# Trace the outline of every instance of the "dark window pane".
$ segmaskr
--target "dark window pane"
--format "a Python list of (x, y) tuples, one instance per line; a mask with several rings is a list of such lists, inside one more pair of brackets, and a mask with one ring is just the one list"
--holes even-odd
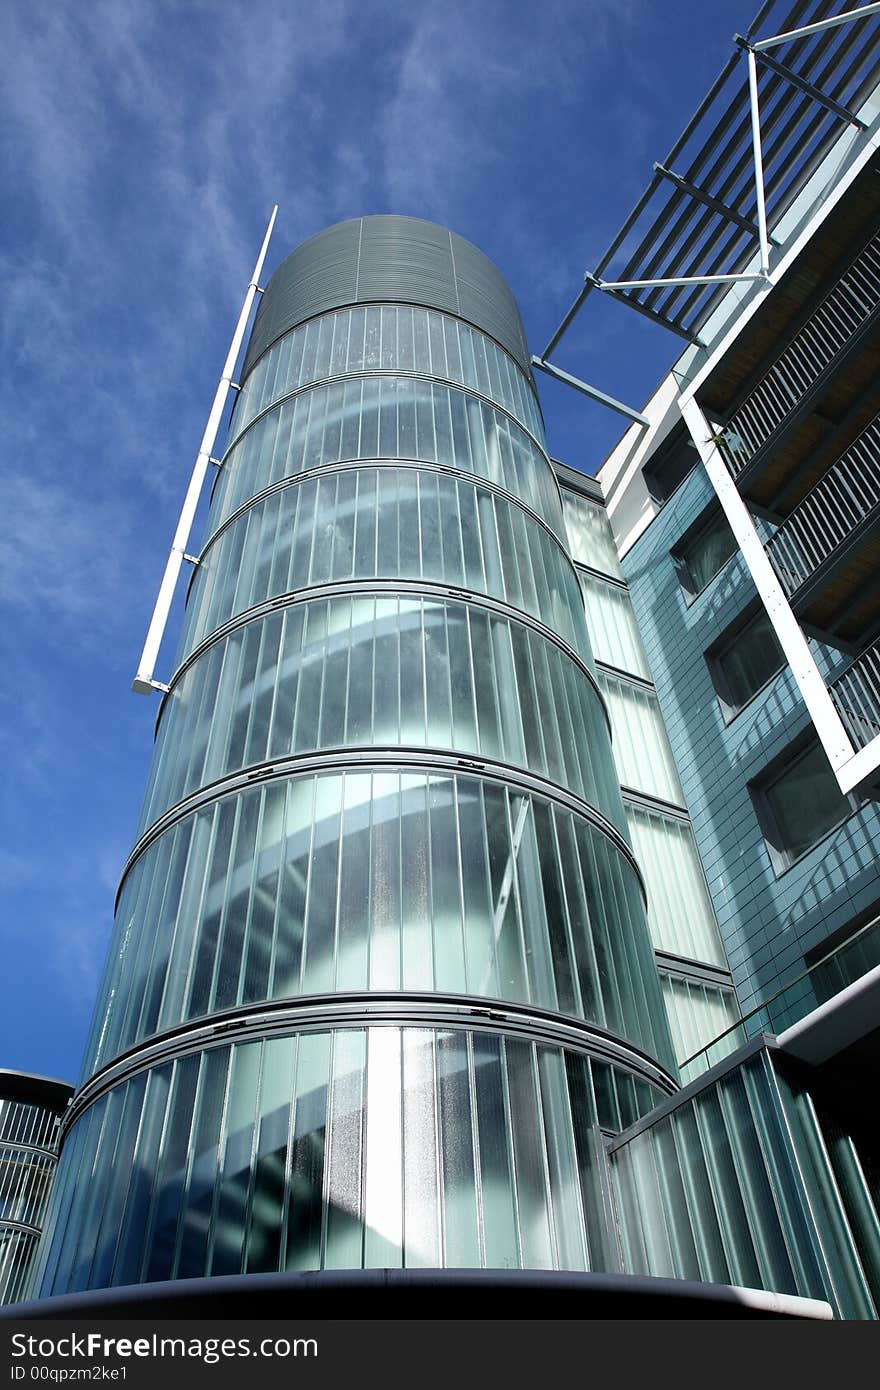
[(699, 461), (696, 449), (690, 441), (680, 441), (678, 445), (666, 454), (649, 468), (645, 468), (644, 475), (648, 490), (652, 498), (661, 505), (666, 501), (690, 473)]
[(683, 583), (693, 596), (701, 592), (721, 569), (737, 548), (736, 541), (724, 515), (719, 510), (698, 534), (678, 547), (676, 554), (681, 570)]
[(728, 644), (718, 651), (715, 660), (722, 677), (722, 700), (733, 710), (741, 709), (783, 665), (784, 658), (768, 615), (762, 610), (746, 627), (742, 628)]
[(812, 745), (790, 766), (765, 788), (764, 792), (781, 842), (779, 846), (790, 862), (800, 856), (850, 813), (850, 804), (839, 788), (826, 756), (820, 745)]

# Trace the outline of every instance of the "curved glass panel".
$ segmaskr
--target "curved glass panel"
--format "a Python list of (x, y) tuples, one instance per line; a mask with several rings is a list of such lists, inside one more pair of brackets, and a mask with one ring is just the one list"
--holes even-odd
[(372, 579), (429, 581), (467, 589), (500, 599), (553, 627), (592, 666), (582, 601), (575, 573), (560, 545), (519, 506), (479, 485), (450, 474), (416, 468), (363, 466), (303, 480), (266, 497), (236, 518), (206, 550), (194, 574), (188, 601), (179, 660), (230, 618), (272, 597), (322, 583)]
[(14, 1229), (0, 1230), (0, 1305), (16, 1303), (27, 1299), (31, 1291), (31, 1281), (35, 1265), (35, 1260), (40, 1238), (37, 1233)]
[(463, 775), (370, 770), (279, 779), (214, 802), (161, 834), (136, 860), (121, 891), (114, 937), (86, 1053), (84, 1074), (157, 1031), (244, 1003), (332, 991), (405, 989), (481, 995), (560, 1010), (621, 1035), (672, 1066), (667, 1027), (636, 871), (620, 850), (591, 822), (538, 796)]
[(602, 736), (605, 716), (597, 692), (574, 661), (550, 639), (506, 617), (456, 601), (407, 596), (358, 595), (299, 603), (247, 623), (208, 647), (174, 684), (164, 707), (138, 833), (193, 790), (256, 763), (327, 749), (396, 745), (473, 754), (533, 771), (607, 811), (627, 834), (613, 766)]
[(3, 1146), (0, 1150), (0, 1229), (3, 1222), (14, 1222), (34, 1226), (40, 1225), (48, 1189), (55, 1166), (55, 1159), (50, 1155), (29, 1150)]
[(507, 409), (539, 439), (543, 439), (543, 424), (533, 388), (511, 357), (491, 339), (461, 320), (437, 311), (406, 305), (384, 305), (346, 309), (318, 317), (286, 334), (264, 353), (247, 377), (237, 400), (232, 431), (237, 436), (257, 414), (287, 393), (314, 382), (353, 373), (387, 370), (421, 373), (472, 388)]
[(599, 684), (606, 699), (613, 731), (613, 754), (621, 785), (680, 806), (684, 806), (684, 797), (656, 694), (652, 687), (633, 682), (600, 668), (597, 673)]
[(207, 1275), (344, 1268), (443, 1267), (607, 1269), (609, 1237), (592, 1126), (620, 1129), (656, 1104), (660, 1095), (640, 1080), (578, 1052), (467, 1030), (387, 1026), (302, 1034), (224, 1045), (170, 1062), (122, 1083), (78, 1118), (65, 1143), (52, 1204), (60, 1214), (74, 1207), (70, 1221), (59, 1220), (41, 1258), (41, 1294)]
[(310, 388), (259, 418), (226, 455), (216, 483), (207, 532), (211, 535), (234, 511), (272, 483), (325, 465), (358, 459), (402, 459), (430, 462), (490, 480), (530, 506), (564, 541), (565, 533), (559, 491), (548, 459), (528, 435), (506, 415), (460, 389), (407, 377), (364, 377)]

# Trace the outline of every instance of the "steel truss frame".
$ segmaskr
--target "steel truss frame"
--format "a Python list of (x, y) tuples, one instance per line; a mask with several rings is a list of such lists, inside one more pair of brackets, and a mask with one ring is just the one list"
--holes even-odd
[[(596, 387), (562, 370), (548, 359), (578, 315), (591, 291), (596, 288), (697, 346), (705, 346), (690, 328), (627, 293), (632, 291), (717, 287), (740, 283), (762, 283), (771, 289), (770, 256), (773, 240), (768, 231), (764, 161), (758, 87), (758, 62), (767, 67), (778, 79), (786, 81), (822, 108), (863, 133), (866, 129), (864, 122), (852, 111), (785, 64), (769, 56), (770, 48), (810, 37), (880, 12), (880, 0), (873, 0), (856, 8), (754, 42), (735, 34), (736, 49), (664, 164), (654, 163), (652, 181), (601, 260), (597, 271), (584, 274), (584, 285), (540, 355), (532, 357), (532, 366), (646, 428), (648, 421), (641, 412), (617, 400)], [(603, 280), (599, 272), (610, 261), (664, 179), (672, 183), (679, 192), (739, 229), (754, 236), (758, 247), (758, 271)], [(667, 165), (682, 148), (733, 69), (741, 52), (746, 54), (751, 134), (751, 157), (756, 214), (754, 222)], [(767, 1), (754, 24), (756, 28), (772, 6), (772, 0)]]

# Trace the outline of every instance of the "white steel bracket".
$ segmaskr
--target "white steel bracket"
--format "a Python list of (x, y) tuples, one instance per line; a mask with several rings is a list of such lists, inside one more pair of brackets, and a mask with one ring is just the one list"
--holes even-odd
[(650, 422), (644, 414), (580, 379), (572, 375), (541, 357), (534, 355), (530, 358), (532, 366), (582, 394), (643, 427), (647, 427)]

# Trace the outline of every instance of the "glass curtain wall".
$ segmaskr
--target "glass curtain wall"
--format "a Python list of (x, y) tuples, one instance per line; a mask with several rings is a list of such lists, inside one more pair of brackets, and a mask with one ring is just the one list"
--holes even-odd
[[(562, 494), (568, 537), (580, 581), (597, 677), (611, 719), (616, 773), (622, 788), (626, 819), (636, 858), (644, 875), (648, 898), (648, 919), (677, 1059), (680, 1065), (722, 1032), (728, 1033), (718, 1055), (724, 1055), (742, 1042), (741, 1030), (734, 1027), (740, 1015), (715, 917), (685, 806), (683, 793), (627, 586), (624, 581), (610, 523), (601, 499), (584, 496), (563, 484)], [(691, 1066), (705, 1070), (705, 1057)], [(571, 480), (571, 470), (565, 470), (563, 482)]]
[[(310, 240), (283, 264), (263, 295), (229, 445), (219, 472), (134, 846), (119, 891), (116, 926), (54, 1195), (54, 1232), (43, 1253), (42, 1293), (200, 1274), (407, 1264), (606, 1268), (594, 1134), (628, 1125), (674, 1087), (675, 1062), (600, 691), (516, 307), (505, 284), (477, 249), (429, 223), (370, 217)], [(390, 303), (338, 305), (340, 235), (358, 262), (351, 284)]]
[(760, 1288), (828, 1301), (839, 1319), (876, 1319), (880, 1292), (877, 1255), (880, 1248), (880, 1226), (870, 1164), (864, 1164), (851, 1136), (834, 1120), (820, 1111), (781, 1051), (762, 1048), (696, 1092), (690, 1086), (680, 1101), (645, 1126), (639, 1124), (610, 1145), (610, 1162), (625, 1266), (631, 1272)]
[(0, 1071), (0, 1305), (23, 1301), (31, 1295), (37, 1251), (57, 1162), (57, 1143), (61, 1116), (73, 1089), (66, 1084), (15, 1072)]

